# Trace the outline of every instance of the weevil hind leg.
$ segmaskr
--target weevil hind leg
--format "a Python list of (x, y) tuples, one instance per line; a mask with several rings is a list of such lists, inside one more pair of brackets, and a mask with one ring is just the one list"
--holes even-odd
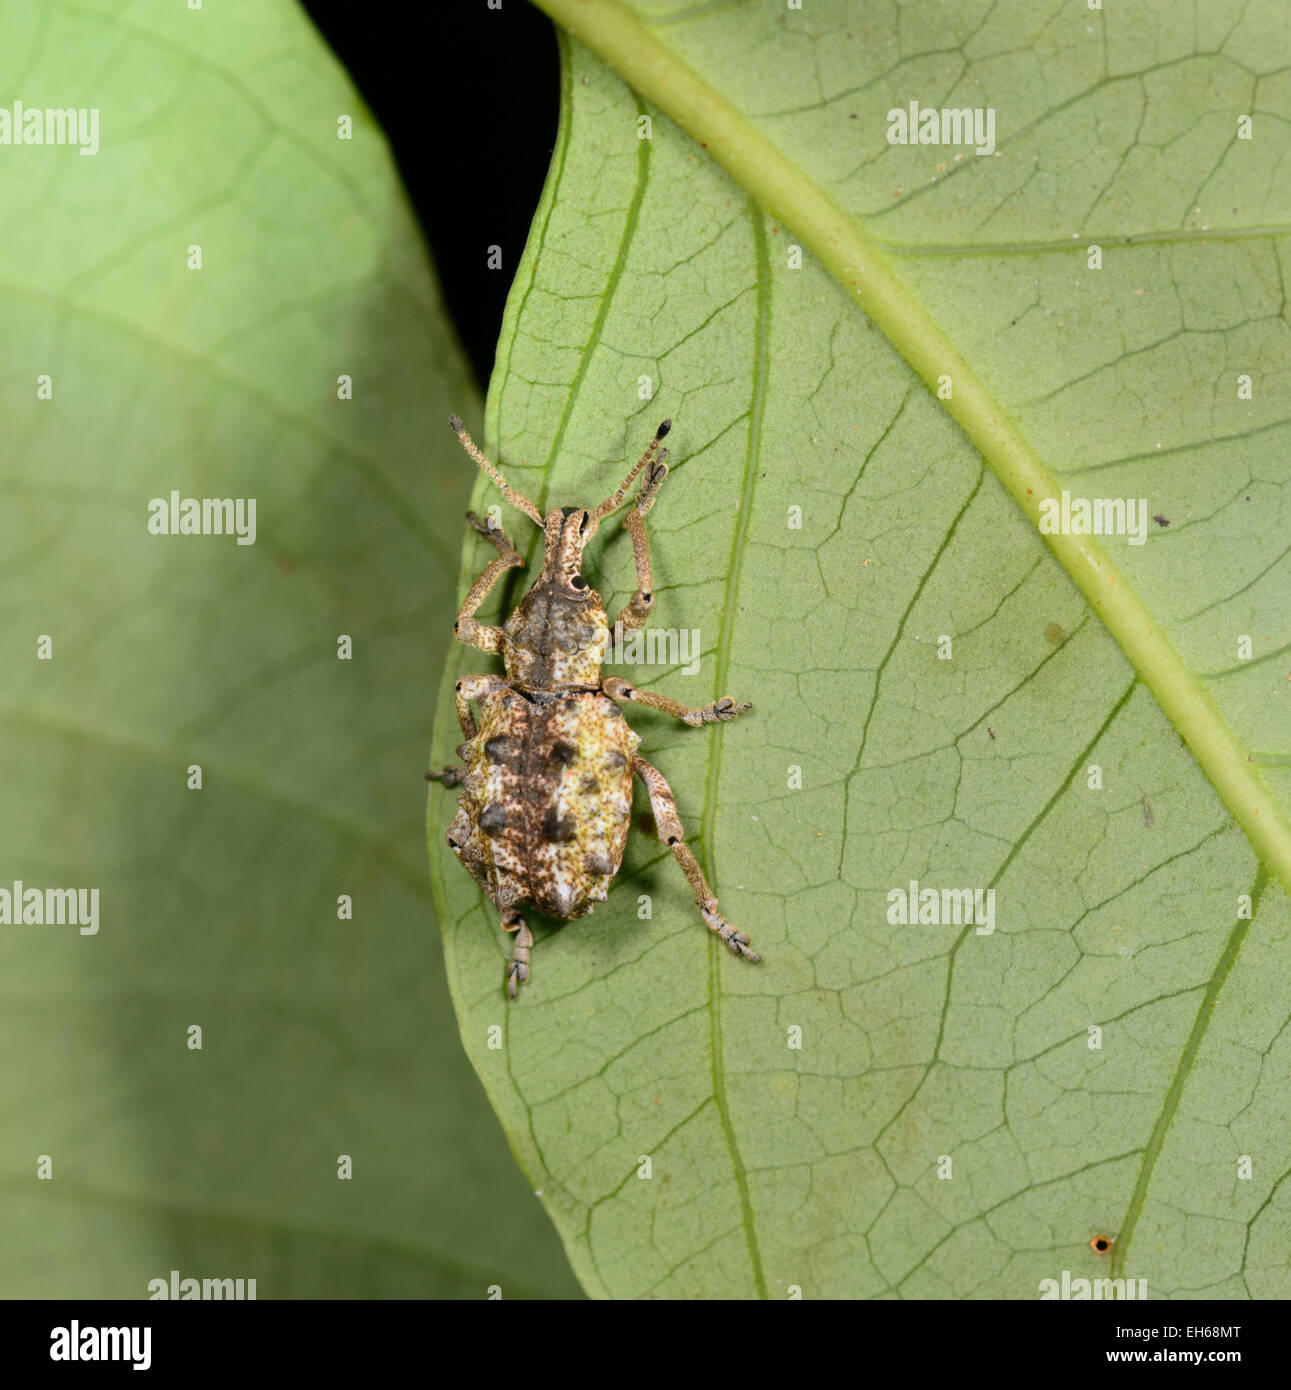
[(520, 912), (514, 910), (502, 917), (501, 926), (503, 931), (516, 934), (515, 940), (506, 975), (508, 997), (515, 1000), (520, 986), (530, 978), (530, 955), (533, 944), (532, 932)]
[(735, 927), (718, 911), (718, 902), (693, 854), (684, 841), (684, 831), (672, 791), (662, 773), (635, 754), (632, 760), (632, 769), (646, 787), (660, 840), (671, 852), (688, 880), (705, 924), (733, 954), (757, 963), (762, 959), (753, 948), (749, 936)]

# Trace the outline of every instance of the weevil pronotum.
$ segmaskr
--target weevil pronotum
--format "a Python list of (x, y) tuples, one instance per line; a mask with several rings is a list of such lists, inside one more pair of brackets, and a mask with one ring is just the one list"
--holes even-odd
[(449, 421), (467, 453), (501, 490), (505, 499), (545, 531), (543, 571), (502, 628), (484, 625), (473, 616), (503, 573), (526, 563), (502, 529), (467, 512), (467, 521), (500, 552), (470, 589), (453, 626), (458, 641), (503, 658), (506, 675), (468, 675), (455, 684), (456, 711), (466, 740), (456, 750), (463, 763), (426, 776), (462, 788), (458, 812), (447, 832), (448, 844), (500, 913), (502, 930), (516, 934), (505, 981), (511, 999), (529, 976), (533, 937), (519, 906), (565, 922), (585, 915), (604, 899), (621, 865), (629, 827), (634, 774), (645, 784), (658, 833), (687, 877), (704, 922), (733, 954), (758, 962), (748, 935), (729, 924), (685, 839), (673, 793), (660, 772), (636, 753), (640, 742), (619, 709), (630, 702), (664, 711), (693, 726), (732, 719), (753, 707), (724, 697), (698, 710), (600, 671), (611, 630), (600, 596), (580, 574), (583, 550), (603, 519), (618, 508), (638, 475), (645, 473), (639, 495), (622, 520), (632, 542), (638, 587), (615, 621), (621, 632), (642, 628), (654, 609), (650, 555), (644, 520), (668, 471), (662, 442), (672, 424), (666, 420), (617, 489), (592, 511), (567, 505), (543, 515), (483, 456), (455, 415)]

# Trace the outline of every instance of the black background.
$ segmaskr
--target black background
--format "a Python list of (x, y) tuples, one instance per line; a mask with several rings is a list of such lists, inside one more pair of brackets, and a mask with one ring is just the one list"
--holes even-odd
[[(387, 136), (434, 261), (447, 306), (482, 393), (489, 378), (505, 300), (540, 196), (556, 136), (559, 102), (559, 57), (552, 21), (524, 0), (503, 0), (501, 10), (490, 10), (484, 0), (433, 0), (429, 3), (355, 3), (351, 0), (304, 0), (304, 7), (345, 68)], [(487, 248), (494, 243), (502, 248), (502, 268), (487, 269)]]

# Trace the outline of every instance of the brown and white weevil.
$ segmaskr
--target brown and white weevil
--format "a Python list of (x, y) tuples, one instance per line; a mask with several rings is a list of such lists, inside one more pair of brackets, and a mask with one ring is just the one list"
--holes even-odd
[[(481, 453), (455, 415), (449, 421), (469, 456), (501, 490), (506, 500), (545, 530), (543, 572), (502, 627), (482, 625), (473, 616), (502, 574), (526, 562), (502, 530), (468, 512), (467, 521), (500, 551), (467, 594), (452, 629), (459, 642), (503, 657), (506, 675), (468, 675), (455, 684), (456, 711), (466, 740), (456, 750), (465, 763), (426, 776), (462, 788), (458, 812), (446, 834), (448, 844), (500, 913), (502, 930), (516, 934), (506, 978), (510, 998), (529, 977), (533, 938), (519, 905), (565, 922), (586, 915), (605, 897), (621, 865), (629, 827), (634, 774), (647, 789), (658, 833), (686, 875), (705, 924), (736, 955), (758, 962), (748, 935), (729, 924), (685, 839), (673, 794), (660, 772), (636, 753), (640, 739), (623, 717), (619, 706), (633, 702), (672, 714), (692, 726), (733, 719), (753, 707), (724, 697), (698, 710), (600, 671), (611, 629), (599, 595), (580, 574), (582, 552), (603, 518), (618, 508), (638, 474), (645, 474), (639, 495), (622, 522), (632, 540), (638, 587), (616, 620), (620, 632), (643, 628), (654, 607), (650, 558), (644, 520), (667, 473), (666, 420), (616, 491), (592, 511), (577, 507), (554, 508), (544, 517)], [(481, 709), (478, 724), (470, 707), (474, 701)]]

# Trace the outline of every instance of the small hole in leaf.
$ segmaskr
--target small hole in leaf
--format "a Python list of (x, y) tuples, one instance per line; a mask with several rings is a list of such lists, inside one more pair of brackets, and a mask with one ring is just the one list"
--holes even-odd
[(1105, 1254), (1109, 1252), (1115, 1239), (1101, 1234), (1093, 1237), (1089, 1243), (1091, 1248), (1097, 1254)]

